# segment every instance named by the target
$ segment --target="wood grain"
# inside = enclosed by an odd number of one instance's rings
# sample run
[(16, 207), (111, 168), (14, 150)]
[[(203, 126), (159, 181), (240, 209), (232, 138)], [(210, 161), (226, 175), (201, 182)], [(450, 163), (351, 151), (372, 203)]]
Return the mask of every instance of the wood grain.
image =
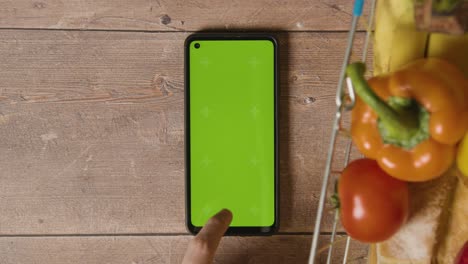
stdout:
[[(37, 263), (60, 264), (64, 263), (71, 264), (79, 263), (96, 264), (106, 263), (121, 264), (135, 263), (148, 264), (181, 263), (190, 236), (165, 236), (161, 237), (149, 236), (118, 237), (44, 237), (40, 238), (10, 237), (0, 238), (0, 254), (2, 258), (2, 264), (15, 264), (20, 263), (24, 264)], [(260, 263), (306, 263), (308, 258), (311, 236), (273, 236), (271, 237), (228, 237), (223, 239), (215, 259), (215, 263)], [(367, 246), (357, 243), (351, 245), (348, 263), (366, 263), (367, 255)], [(344, 243), (339, 241), (334, 248), (332, 263), (340, 263), (343, 255)], [(322, 254), (316, 263), (326, 263), (326, 257)], [(322, 240), (326, 241), (329, 237), (321, 236)]]
[[(0, 166), (0, 234), (94, 234), (187, 232), (184, 226), (183, 105), (183, 42), (187, 33), (72, 32), (66, 31), (16, 31), (2, 30), (0, 37)], [(335, 88), (344, 48), (346, 33), (283, 33), (279, 35), (281, 45), (280, 173), (281, 189), (281, 232), (312, 232), (333, 115)], [(330, 231), (332, 214), (327, 213), (323, 231)], [(339, 143), (337, 159), (342, 159), (345, 143)], [(357, 44), (362, 43), (362, 35), (358, 35)]]
[(194, 31), (206, 29), (259, 29), (296, 31), (313, 30), (347, 30), (351, 19), (352, 1), (342, 0), (324, 0), (320, 1), (298, 0), (291, 1), (279, 0), (265, 0), (255, 1), (245, 0), (221, 1), (207, 0), (203, 1), (193, 0), (134, 0), (130, 2), (125, 0), (101, 0), (97, 1), (85, 0), (2, 0), (0, 4), (0, 28), (40, 28), (63, 29), (84, 29), (166, 31)]

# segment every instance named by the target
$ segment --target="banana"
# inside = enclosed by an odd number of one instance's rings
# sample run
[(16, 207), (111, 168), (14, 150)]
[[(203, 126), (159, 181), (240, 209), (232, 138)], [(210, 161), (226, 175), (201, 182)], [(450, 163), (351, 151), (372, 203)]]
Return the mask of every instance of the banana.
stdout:
[(422, 32), (418, 32), (415, 25), (413, 1), (409, 0), (379, 0), (376, 7), (374, 43), (373, 47), (374, 51), (374, 75), (379, 75), (385, 73), (394, 71), (409, 62), (419, 58), (423, 58), (425, 54), (425, 50), (428, 39), (428, 33)]
[(432, 33), (430, 36), (427, 54), (427, 56), (432, 57), (436, 57), (443, 58), (449, 61), (460, 68), (468, 79), (468, 33), (460, 36), (456, 35), (451, 35), (436, 33)]
[(374, 38), (374, 75), (378, 75), (394, 71), (404, 65), (416, 59), (422, 58), (426, 56), (431, 57), (438, 57), (446, 59), (456, 65), (468, 76), (468, 34), (460, 35), (462, 36), (422, 32), (416, 30), (414, 15), (414, 2), (411, 0), (402, 0), (398, 1), (390, 0), (378, 0), (376, 8), (375, 33)]

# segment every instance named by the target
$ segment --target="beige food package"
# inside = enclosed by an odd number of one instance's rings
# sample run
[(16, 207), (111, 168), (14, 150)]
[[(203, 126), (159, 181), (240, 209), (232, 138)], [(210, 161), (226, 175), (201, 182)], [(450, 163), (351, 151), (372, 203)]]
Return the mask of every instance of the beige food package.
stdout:
[(444, 264), (452, 264), (458, 252), (468, 238), (468, 188), (457, 177), (457, 171), (452, 169), (439, 178), (428, 182), (411, 184), (410, 191), (411, 204), (410, 208), (411, 212), (408, 222), (390, 239), (382, 243), (375, 244), (370, 247), (369, 258), (369, 264), (431, 264), (435, 263)]

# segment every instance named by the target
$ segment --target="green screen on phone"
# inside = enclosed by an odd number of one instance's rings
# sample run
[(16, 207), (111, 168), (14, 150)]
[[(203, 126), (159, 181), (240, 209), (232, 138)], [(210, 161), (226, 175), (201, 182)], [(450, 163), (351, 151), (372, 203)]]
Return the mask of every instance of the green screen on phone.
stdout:
[(275, 46), (271, 40), (202, 40), (189, 42), (189, 99), (190, 191), (191, 223), (195, 226), (203, 226), (208, 218), (225, 207), (233, 212), (231, 227), (253, 227), (272, 226), (275, 221)]

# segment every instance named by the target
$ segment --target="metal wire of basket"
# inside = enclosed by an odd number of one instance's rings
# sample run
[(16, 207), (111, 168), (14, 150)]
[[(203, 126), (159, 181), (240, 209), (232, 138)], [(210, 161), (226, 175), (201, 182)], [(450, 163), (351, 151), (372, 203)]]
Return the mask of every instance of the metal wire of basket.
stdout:
[[(338, 136), (342, 135), (347, 133), (338, 133), (343, 130), (341, 123), (343, 115), (354, 107), (355, 101), (355, 94), (350, 79), (345, 77), (345, 71), (350, 59), (357, 27), (360, 18), (361, 18), (364, 5), (364, 0), (355, 0), (353, 10), (353, 15), (351, 23), (351, 27), (348, 36), (347, 46), (339, 78), (336, 94), (336, 110), (327, 157), (317, 212), (308, 264), (312, 264), (316, 263), (318, 254), (318, 244), (323, 216), (327, 195), (327, 188), (329, 184), (332, 164), (336, 149), (335, 148)], [(373, 20), (375, 9), (376, 0), (370, 0), (370, 10), (367, 25), (367, 30), (364, 43), (362, 50), (362, 56), (361, 60), (365, 63), (367, 55), (369, 43), (371, 37)], [(339, 213), (337, 208), (335, 212), (328, 250), (326, 264), (331, 263), (332, 256), (339, 218)], [(352, 146), (352, 142), (350, 138), (346, 136), (346, 147), (343, 168), (348, 164)], [(343, 256), (343, 264), (347, 263), (348, 256), (351, 240), (347, 235), (345, 249)], [(346, 83), (347, 93), (345, 92), (344, 83)]]

